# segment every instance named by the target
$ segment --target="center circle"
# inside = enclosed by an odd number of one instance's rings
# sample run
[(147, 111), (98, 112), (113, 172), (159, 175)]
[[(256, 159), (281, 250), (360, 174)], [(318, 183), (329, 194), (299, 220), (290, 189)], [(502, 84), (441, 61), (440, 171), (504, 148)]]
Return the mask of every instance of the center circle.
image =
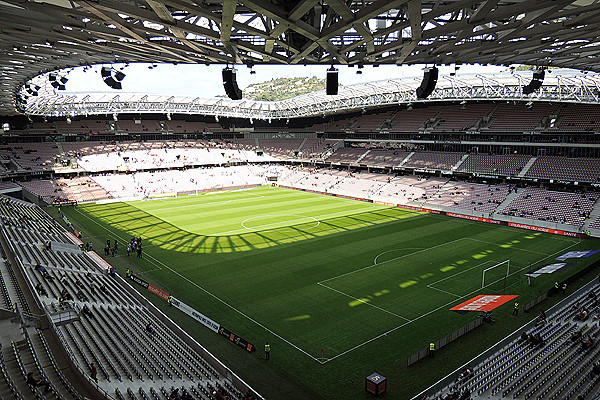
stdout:
[(260, 215), (248, 218), (241, 222), (241, 226), (246, 229), (251, 231), (270, 230), (281, 228), (289, 228), (294, 225), (312, 223), (313, 225), (303, 229), (314, 229), (320, 225), (320, 221), (313, 217), (291, 214), (277, 214), (275, 215), (267, 214), (265, 215)]

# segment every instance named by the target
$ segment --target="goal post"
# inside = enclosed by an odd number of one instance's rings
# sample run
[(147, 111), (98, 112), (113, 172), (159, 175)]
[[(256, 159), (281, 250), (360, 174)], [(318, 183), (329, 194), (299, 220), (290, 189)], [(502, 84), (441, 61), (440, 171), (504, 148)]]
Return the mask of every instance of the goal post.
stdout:
[[(506, 266), (506, 271), (505, 275), (503, 275), (501, 279), (504, 279), (510, 276), (510, 260), (506, 260), (487, 268), (483, 270), (482, 275), (482, 285), (481, 287), (482, 289), (486, 287), (486, 272), (498, 268), (503, 270), (503, 266)], [(498, 281), (497, 279), (496, 281), (488, 283), (488, 286)]]

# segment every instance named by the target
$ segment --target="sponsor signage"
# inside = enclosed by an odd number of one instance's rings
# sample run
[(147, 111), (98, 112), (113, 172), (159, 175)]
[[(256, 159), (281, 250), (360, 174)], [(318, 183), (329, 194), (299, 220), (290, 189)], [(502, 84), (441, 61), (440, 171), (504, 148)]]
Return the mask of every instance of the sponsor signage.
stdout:
[(455, 311), (463, 312), (470, 311), (491, 311), (499, 306), (508, 302), (517, 297), (517, 295), (479, 295), (450, 309), (450, 310)]
[(76, 245), (80, 245), (84, 243), (72, 233), (70, 232), (64, 232), (64, 234), (67, 238), (70, 241), (74, 244)]
[(429, 209), (420, 207), (405, 205), (398, 204), (397, 207), (405, 209), (409, 209), (411, 210), (425, 212), (435, 214), (443, 215), (447, 214), (443, 211)]
[(579, 237), (580, 235), (576, 233), (559, 230), (550, 228), (538, 227), (524, 224), (508, 222), (508, 226), (521, 228), (548, 233), (558, 234), (561, 235), (575, 237)]
[[(477, 221), (520, 228), (555, 234), (572, 237), (583, 237), (583, 234), (572, 232), (549, 228), (540, 227), (524, 224), (496, 220), (488, 218), (471, 216), (455, 213), (429, 209), (416, 206), (397, 204), (396, 207), (429, 213), (443, 215)], [(313, 193), (338, 197), (380, 204), (394, 206), (392, 203), (383, 202), (343, 195), (338, 195), (330, 193), (322, 192), (309, 189), (299, 188), (283, 185), (278, 185), (283, 188), (291, 189)], [(527, 179), (533, 181), (537, 181), (537, 179)], [(422, 170), (415, 169), (417, 172)]]
[(149, 283), (134, 275), (130, 275), (129, 277), (132, 281), (148, 290)]
[(393, 207), (397, 206), (395, 205), (397, 204), (381, 201), (374, 201), (375, 204), (383, 205)]
[(197, 311), (188, 305), (173, 297), (171, 304), (172, 306), (177, 308), (186, 314), (190, 316), (208, 328), (216, 333), (219, 333), (220, 324), (207, 317), (201, 313)]
[(535, 271), (534, 272), (525, 274), (527, 276), (531, 276), (529, 277), (535, 278), (543, 274), (550, 274), (559, 272), (566, 268), (570, 266), (571, 265), (563, 262), (559, 262), (561, 263), (555, 263), (543, 266)]
[(109, 264), (96, 253), (93, 251), (88, 251), (84, 253), (103, 270), (109, 270), (112, 266)]
[(249, 352), (256, 350), (255, 346), (239, 336), (225, 328), (221, 326), (218, 331), (219, 334), (227, 338), (231, 341), (235, 343), (235, 344)]
[(488, 218), (472, 216), (465, 215), (448, 212), (446, 212), (447, 217), (448, 216), (466, 219), (476, 221), (490, 223), (497, 224), (501, 224), (501, 222), (496, 220), (493, 220)]
[(556, 257), (556, 260), (563, 261), (567, 259), (578, 258), (584, 258), (589, 257), (594, 254), (600, 251), (600, 250), (589, 250), (585, 251), (571, 251), (559, 256), (560, 257)]
[(151, 284), (148, 284), (148, 290), (153, 293), (157, 295), (165, 300), (168, 300), (169, 296), (169, 294)]

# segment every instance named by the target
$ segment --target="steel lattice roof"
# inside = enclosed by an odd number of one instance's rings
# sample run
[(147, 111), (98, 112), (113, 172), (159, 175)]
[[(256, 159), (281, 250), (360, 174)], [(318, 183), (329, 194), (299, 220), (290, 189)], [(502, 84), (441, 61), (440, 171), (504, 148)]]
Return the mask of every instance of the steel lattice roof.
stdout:
[(563, 67), (599, 71), (600, 2), (593, 0), (320, 0), (293, 1), (289, 0), (207, 0), (203, 1), (181, 0), (50, 0), (46, 2), (22, 0), (1, 0), (0, 5), (0, 114), (15, 113), (15, 97), (18, 90), (26, 81), (43, 72), (83, 65), (122, 62), (235, 64), (340, 64), (355, 65), (378, 64), (431, 64), (470, 63), (503, 65), (522, 64)]

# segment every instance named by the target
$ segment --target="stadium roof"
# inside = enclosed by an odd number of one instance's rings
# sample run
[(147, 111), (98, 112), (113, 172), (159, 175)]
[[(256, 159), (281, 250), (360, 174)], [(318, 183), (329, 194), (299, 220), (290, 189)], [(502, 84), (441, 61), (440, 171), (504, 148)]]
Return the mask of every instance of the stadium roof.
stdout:
[(284, 0), (119, 0), (50, 0), (46, 2), (27, 0), (0, 0), (0, 86), (0, 114), (14, 114), (17, 91), (26, 81), (43, 72), (83, 65), (121, 62), (273, 64), (429, 64), (472, 63), (505, 65), (516, 63), (600, 71), (598, 40), (599, 36), (600, 4), (597, 0), (309, 0), (302, 1)]
[(523, 94), (523, 88), (530, 80), (532, 76), (524, 76), (519, 73), (507, 74), (490, 77), (481, 75), (461, 76), (444, 76), (438, 81), (436, 89), (426, 100), (417, 99), (415, 89), (420, 83), (420, 79), (392, 79), (340, 87), (338, 95), (331, 96), (322, 91), (302, 95), (287, 100), (270, 102), (244, 99), (235, 101), (224, 98), (211, 98), (123, 93), (85, 93), (56, 96), (48, 87), (46, 76), (40, 76), (35, 79), (43, 87), (39, 90), (48, 94), (30, 98), (25, 112), (30, 115), (65, 117), (81, 115), (105, 115), (125, 113), (199, 114), (260, 120), (282, 119), (317, 116), (360, 110), (366, 110), (385, 106), (401, 104), (407, 105), (427, 101), (525, 101), (529, 102), (548, 101), (587, 103), (600, 103), (600, 74), (562, 75), (553, 73), (545, 79), (540, 89), (529, 95)]

